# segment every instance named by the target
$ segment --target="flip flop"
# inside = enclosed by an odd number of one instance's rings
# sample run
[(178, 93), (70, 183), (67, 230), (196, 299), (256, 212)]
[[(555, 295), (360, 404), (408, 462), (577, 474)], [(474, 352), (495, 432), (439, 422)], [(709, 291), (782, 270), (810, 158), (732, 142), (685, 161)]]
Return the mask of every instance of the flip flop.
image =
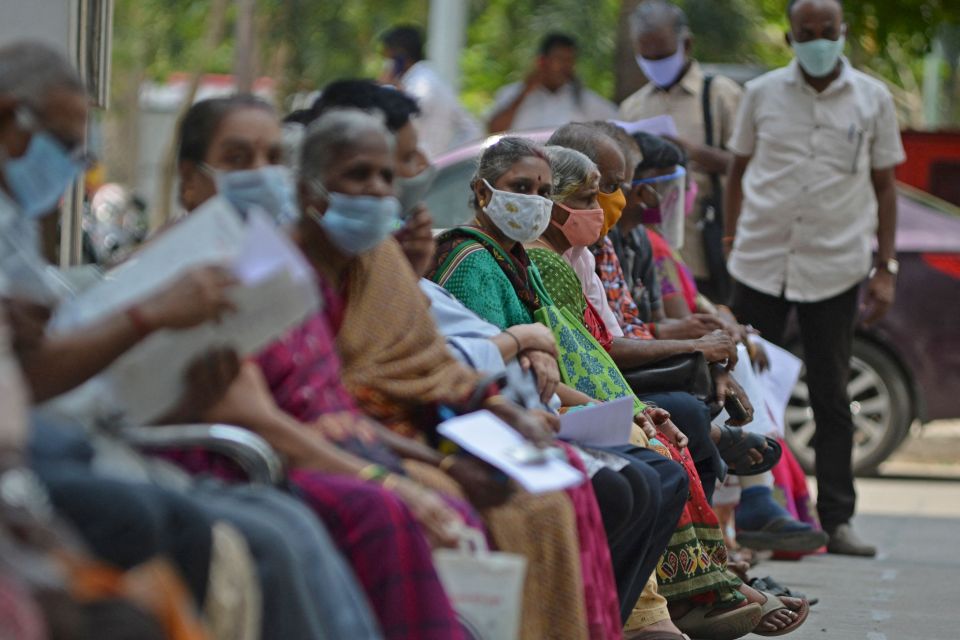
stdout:
[[(716, 445), (723, 459), (730, 466), (729, 474), (744, 476), (758, 475), (770, 470), (778, 463), (782, 455), (782, 448), (778, 441), (773, 438), (747, 432), (740, 428), (722, 424), (719, 428), (721, 432), (720, 440)], [(761, 451), (763, 458), (760, 463), (752, 464), (748, 451), (752, 449), (756, 449)], [(760, 449), (766, 442), (766, 449)]]
[(760, 622), (753, 631), (754, 634), (767, 637), (772, 637), (785, 635), (797, 629), (805, 622), (809, 615), (810, 609), (810, 603), (803, 599), (799, 612), (788, 607), (776, 596), (768, 592), (760, 591), (760, 593), (766, 597), (766, 601), (762, 606), (761, 623), (771, 614), (777, 611), (784, 610), (793, 611), (798, 614), (798, 618), (791, 624), (777, 631), (764, 631), (760, 629)]
[(745, 603), (733, 609), (721, 610), (711, 606), (699, 606), (692, 609), (682, 617), (674, 620), (674, 624), (683, 632), (699, 640), (735, 640), (744, 636), (751, 632), (759, 625), (762, 618), (762, 607), (755, 603)]
[(800, 592), (796, 592), (778, 583), (774, 578), (768, 576), (763, 578), (754, 578), (748, 582), (748, 585), (758, 591), (772, 594), (778, 597), (785, 596), (805, 600), (809, 603), (811, 607), (815, 605), (819, 602), (819, 598), (810, 598)]
[(631, 635), (624, 634), (624, 640), (690, 640), (690, 637), (686, 634), (677, 634), (672, 632), (660, 631), (651, 631), (645, 632), (641, 631)]
[(790, 531), (789, 527), (795, 526), (796, 521), (788, 517), (781, 517), (772, 520), (758, 530), (738, 530), (736, 540), (742, 546), (757, 550), (765, 550), (799, 552), (813, 552), (825, 545), (829, 538), (825, 532), (811, 528), (807, 528)]

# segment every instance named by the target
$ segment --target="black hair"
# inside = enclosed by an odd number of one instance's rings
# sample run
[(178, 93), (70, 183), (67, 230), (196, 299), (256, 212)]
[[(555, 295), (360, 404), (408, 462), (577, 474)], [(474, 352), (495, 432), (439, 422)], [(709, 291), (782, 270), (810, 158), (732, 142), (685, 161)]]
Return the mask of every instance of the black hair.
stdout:
[(423, 59), (423, 37), (421, 31), (418, 27), (411, 25), (400, 25), (389, 30), (381, 36), (381, 42), (387, 47), (399, 50), (415, 62)]
[(313, 120), (312, 110), (308, 108), (306, 109), (298, 109), (291, 112), (283, 118), (282, 122), (285, 124), (300, 124), (306, 126)]
[(354, 108), (370, 112), (379, 111), (384, 116), (386, 126), (393, 133), (404, 127), (414, 116), (420, 113), (416, 100), (400, 90), (380, 85), (369, 79), (347, 79), (332, 82), (326, 86), (311, 108), (311, 121), (319, 117), (325, 112), (335, 108)]
[(558, 32), (553, 32), (547, 34), (542, 40), (538, 49), (539, 55), (545, 56), (550, 54), (555, 48), (567, 48), (578, 49), (577, 41), (572, 36)]
[[(786, 11), (788, 20), (792, 19), (792, 12), (795, 6), (801, 0), (788, 0)], [(844, 7), (843, 0), (834, 0), (839, 6), (842, 14)]]
[(683, 150), (678, 146), (659, 136), (643, 132), (639, 132), (632, 135), (642, 154), (642, 159), (635, 168), (634, 177), (643, 171), (650, 169), (665, 169), (676, 165), (685, 166), (687, 158)]
[(183, 118), (178, 131), (178, 161), (203, 162), (213, 138), (223, 119), (235, 111), (242, 109), (260, 109), (274, 115), (276, 110), (267, 102), (251, 94), (236, 94), (229, 96), (203, 100), (192, 105)]

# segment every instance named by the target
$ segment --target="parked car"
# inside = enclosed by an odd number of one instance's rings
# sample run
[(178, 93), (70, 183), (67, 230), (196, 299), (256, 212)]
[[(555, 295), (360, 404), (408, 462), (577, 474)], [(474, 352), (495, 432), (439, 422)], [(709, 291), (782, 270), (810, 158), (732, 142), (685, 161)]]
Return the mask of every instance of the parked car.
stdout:
[[(898, 186), (899, 217), (897, 235), (898, 258), (901, 262), (896, 305), (884, 320), (871, 328), (859, 327), (854, 341), (849, 389), (856, 430), (853, 467), (860, 476), (870, 474), (899, 447), (914, 422), (925, 423), (933, 420), (960, 418), (960, 258), (960, 208), (902, 184)], [(467, 223), (473, 217), (469, 185), (481, 151), (501, 137), (493, 136), (437, 157), (438, 176), (425, 200), (439, 229)], [(814, 427), (805, 380), (801, 377), (787, 411), (787, 439), (804, 468), (813, 470), (813, 454), (811, 443)], [(518, 134), (545, 143), (552, 130), (537, 130)], [(789, 343), (799, 352), (794, 340)]]
[[(855, 427), (854, 469), (861, 475), (871, 474), (894, 452), (909, 433), (912, 424), (960, 417), (960, 228), (960, 208), (900, 183), (898, 190), (897, 256), (900, 263), (896, 302), (887, 316), (875, 327), (858, 327), (853, 346), (849, 392)], [(795, 390), (787, 412), (787, 438), (805, 469), (813, 470), (813, 456), (810, 446), (814, 428), (805, 382), (802, 378)], [(800, 349), (793, 340), (794, 351)]]

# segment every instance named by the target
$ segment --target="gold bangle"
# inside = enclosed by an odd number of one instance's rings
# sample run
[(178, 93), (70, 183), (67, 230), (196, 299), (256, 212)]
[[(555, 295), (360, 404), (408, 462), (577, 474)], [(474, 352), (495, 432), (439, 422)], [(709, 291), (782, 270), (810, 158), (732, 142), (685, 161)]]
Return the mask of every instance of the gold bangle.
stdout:
[(365, 482), (376, 482), (381, 483), (391, 474), (384, 466), (377, 464), (369, 464), (361, 469), (356, 476)]
[(447, 455), (441, 460), (437, 466), (439, 470), (443, 471), (444, 473), (448, 473), (453, 466), (457, 463), (457, 457), (454, 455)]
[(518, 337), (508, 329), (504, 329), (503, 333), (510, 336), (515, 341), (517, 348), (517, 355), (519, 356), (523, 351), (521, 343)]
[(381, 484), (385, 489), (392, 491), (396, 490), (396, 486), (400, 479), (397, 475), (393, 473), (389, 473), (383, 480)]

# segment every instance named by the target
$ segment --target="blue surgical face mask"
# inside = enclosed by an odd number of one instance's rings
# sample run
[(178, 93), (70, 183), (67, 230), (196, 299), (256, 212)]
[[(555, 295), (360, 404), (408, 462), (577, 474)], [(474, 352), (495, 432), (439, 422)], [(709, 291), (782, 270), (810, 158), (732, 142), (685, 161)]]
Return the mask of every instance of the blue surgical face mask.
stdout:
[(208, 165), (201, 166), (211, 174), (216, 184), (218, 193), (223, 196), (243, 214), (247, 214), (253, 208), (261, 209), (279, 224), (284, 225), (294, 223), (299, 217), (296, 205), (294, 181), (291, 171), (284, 165), (269, 165), (252, 170), (222, 171), (214, 169)]
[(836, 67), (845, 45), (845, 38), (842, 34), (838, 40), (820, 39), (804, 42), (792, 42), (792, 47), (799, 64), (810, 76), (817, 78), (829, 75)]
[(38, 218), (53, 211), (69, 186), (82, 172), (84, 164), (75, 154), (71, 154), (57, 139), (45, 131), (39, 130), (32, 115), (22, 109), (17, 114), (17, 123), (22, 129), (33, 132), (24, 155), (17, 158), (6, 157), (3, 162), (2, 169), (8, 188), (24, 214), (31, 218)]
[[(329, 238), (345, 255), (355, 256), (375, 248), (396, 230), (399, 221), (400, 203), (396, 197), (356, 196), (333, 192), (325, 193), (328, 204), (326, 212), (321, 216), (315, 209), (309, 208), (307, 213), (322, 228)], [(318, 190), (324, 192), (323, 188), (318, 186)]]

